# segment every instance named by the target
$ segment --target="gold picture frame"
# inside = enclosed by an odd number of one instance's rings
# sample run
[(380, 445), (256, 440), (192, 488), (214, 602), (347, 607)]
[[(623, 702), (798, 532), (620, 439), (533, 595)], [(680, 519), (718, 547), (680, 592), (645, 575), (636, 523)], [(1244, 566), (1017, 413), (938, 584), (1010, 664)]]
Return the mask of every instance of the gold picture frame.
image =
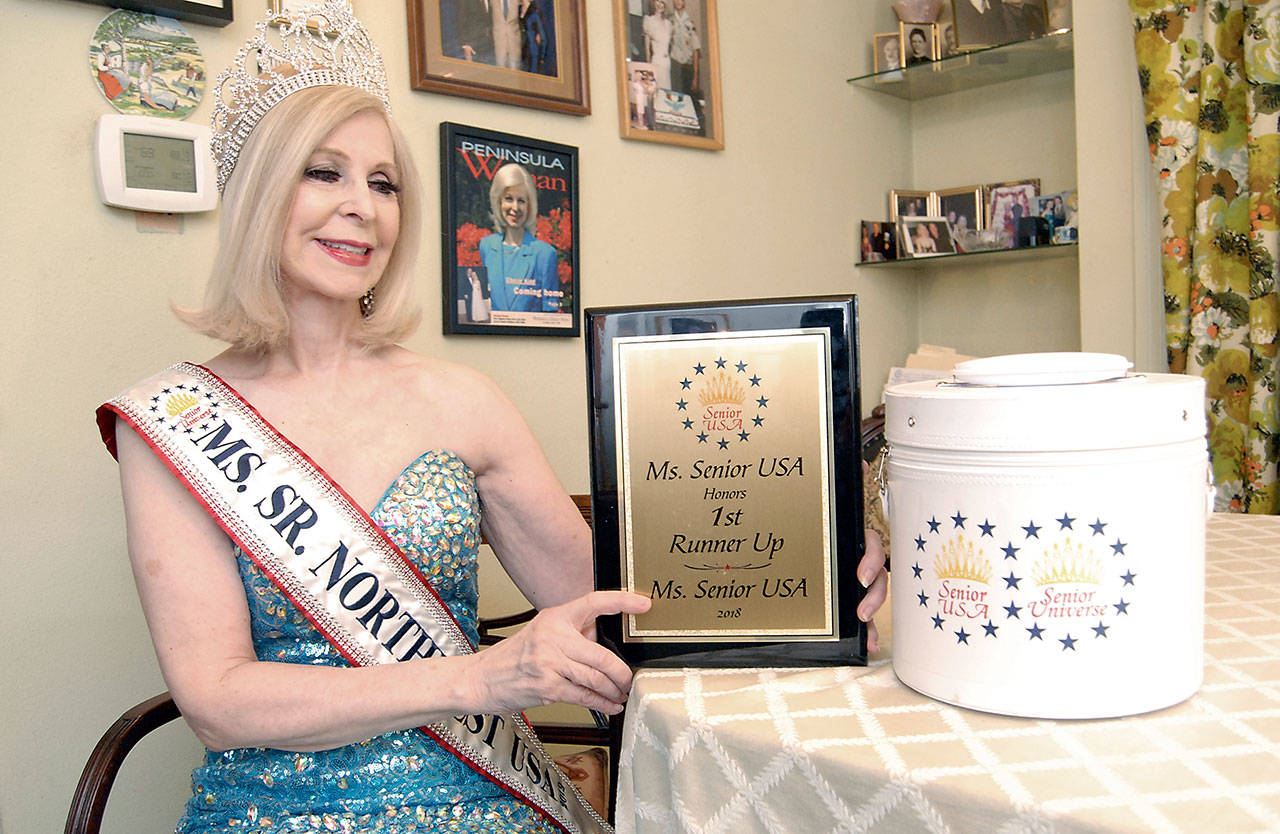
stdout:
[[(717, 0), (613, 0), (620, 131), (623, 138), (710, 150), (724, 149), (718, 33)], [(681, 63), (681, 52), (691, 60)], [(673, 9), (677, 1), (683, 9)]]

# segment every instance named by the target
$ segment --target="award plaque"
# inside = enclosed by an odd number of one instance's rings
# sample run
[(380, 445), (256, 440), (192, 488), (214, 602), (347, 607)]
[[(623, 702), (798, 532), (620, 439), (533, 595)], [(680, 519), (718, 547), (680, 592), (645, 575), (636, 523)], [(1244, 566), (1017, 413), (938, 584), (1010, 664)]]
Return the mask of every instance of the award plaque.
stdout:
[(632, 663), (718, 666), (863, 664), (866, 659), (866, 628), (854, 612), (865, 591), (855, 577), (864, 546), (860, 448), (857, 430), (859, 399), (855, 297), (841, 296), (587, 310), (593, 525), (596, 587), (628, 589), (652, 598), (649, 613), (601, 618), (599, 630)]

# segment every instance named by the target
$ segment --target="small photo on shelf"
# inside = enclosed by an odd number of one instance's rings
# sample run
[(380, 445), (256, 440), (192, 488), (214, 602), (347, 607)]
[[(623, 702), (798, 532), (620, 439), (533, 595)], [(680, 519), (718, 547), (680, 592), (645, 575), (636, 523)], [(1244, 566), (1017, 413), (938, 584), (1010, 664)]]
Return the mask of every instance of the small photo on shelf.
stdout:
[(1017, 239), (1019, 222), (1023, 217), (1030, 217), (1038, 212), (1039, 180), (1034, 178), (1023, 180), (989, 184), (984, 187), (985, 201), (987, 212), (987, 227), (1002, 229), (1009, 234), (1011, 248)]
[(951, 225), (953, 236), (958, 239), (962, 233), (968, 230), (978, 230), (984, 227), (985, 223), (984, 190), (982, 185), (967, 186), (934, 191), (932, 196), (935, 213), (946, 218)]
[(932, 216), (905, 216), (898, 219), (899, 234), (904, 252), (912, 258), (931, 257), (956, 253), (956, 247), (947, 221), (944, 217)]
[(873, 68), (875, 73), (884, 74), (877, 78), (878, 82), (902, 80), (902, 45), (900, 33), (894, 32), (875, 34), (873, 38)]
[(938, 50), (938, 28), (936, 24), (931, 22), (915, 22), (901, 21), (899, 25), (901, 43), (903, 47), (906, 65), (911, 66), (933, 62)]
[(861, 258), (862, 263), (870, 263), (897, 260), (898, 256), (897, 238), (894, 221), (890, 220), (883, 221), (862, 221)]
[(1049, 221), (1050, 229), (1054, 230), (1066, 226), (1074, 227), (1078, 225), (1077, 212), (1077, 191), (1074, 189), (1040, 196), (1037, 202), (1037, 214)]
[(933, 201), (933, 192), (928, 191), (901, 189), (891, 189), (888, 198), (890, 218), (895, 221), (904, 216), (920, 216), (933, 215), (938, 213)]
[(936, 24), (937, 37), (935, 58), (939, 59), (948, 58), (961, 54), (956, 38), (954, 20), (944, 20)]

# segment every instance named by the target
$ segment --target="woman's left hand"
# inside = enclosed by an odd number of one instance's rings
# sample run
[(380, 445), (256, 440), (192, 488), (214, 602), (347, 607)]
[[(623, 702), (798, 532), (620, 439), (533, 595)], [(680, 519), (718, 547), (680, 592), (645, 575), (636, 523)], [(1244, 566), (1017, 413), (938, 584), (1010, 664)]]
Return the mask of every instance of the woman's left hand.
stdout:
[(872, 618), (886, 600), (888, 588), (888, 573), (885, 567), (885, 556), (880, 535), (868, 527), (865, 531), (866, 551), (858, 566), (857, 575), (859, 582), (867, 589), (866, 593), (857, 610), (857, 617), (868, 624), (868, 651), (873, 653), (879, 650), (878, 630)]

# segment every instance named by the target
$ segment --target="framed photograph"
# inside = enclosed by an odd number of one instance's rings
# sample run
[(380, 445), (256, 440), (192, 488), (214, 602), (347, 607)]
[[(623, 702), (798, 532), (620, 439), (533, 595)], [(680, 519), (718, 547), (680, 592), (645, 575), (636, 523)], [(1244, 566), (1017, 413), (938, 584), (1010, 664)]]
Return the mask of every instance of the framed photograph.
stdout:
[(954, 21), (949, 19), (937, 23), (937, 50), (934, 56), (939, 60), (952, 57), (961, 54), (956, 37)]
[(908, 257), (916, 258), (955, 254), (957, 250), (946, 218), (937, 216), (927, 217), (904, 217), (899, 219), (899, 233), (902, 249)]
[(984, 200), (987, 216), (987, 226), (1004, 230), (1008, 233), (1011, 247), (1018, 236), (1019, 219), (1035, 214), (1038, 208), (1039, 178), (1025, 180), (988, 184), (984, 186)]
[(937, 24), (929, 22), (913, 22), (901, 21), (899, 25), (900, 37), (906, 66), (913, 66), (933, 62), (938, 50), (938, 37)]
[(885, 74), (878, 81), (902, 80), (902, 47), (901, 36), (899, 32), (877, 33), (873, 37), (873, 71), (878, 74)]
[(985, 207), (983, 186), (979, 185), (933, 191), (933, 204), (936, 214), (947, 219), (952, 231), (953, 237), (957, 237), (967, 230), (979, 230), (985, 227)]
[[(269, 7), (272, 14), (276, 16), (272, 23), (278, 26), (285, 22), (289, 13), (300, 10), (307, 5), (310, 0), (270, 0)], [(308, 20), (308, 27), (312, 32), (319, 31), (322, 22), (313, 18)], [(345, 0), (347, 6), (354, 10), (354, 0)]]
[(1078, 223), (1077, 213), (1078, 209), (1077, 189), (1039, 196), (1037, 203), (1037, 213), (1049, 221), (1050, 229), (1054, 230), (1064, 227), (1076, 227)]
[(614, 14), (620, 130), (621, 137), (718, 151), (724, 147), (718, 38), (717, 0), (614, 0)]
[(579, 332), (578, 152), (575, 147), (445, 122), (440, 125), (444, 333), (453, 334), (577, 336)]
[(861, 262), (868, 263), (896, 260), (898, 255), (896, 230), (894, 220), (884, 221), (861, 221)]
[(94, 4), (183, 20), (206, 25), (224, 27), (233, 21), (233, 0), (85, 0)]
[(864, 592), (853, 570), (863, 551), (863, 510), (857, 418), (859, 399), (856, 299), (847, 296), (731, 301), (587, 310), (586, 315), (591, 426), (592, 504), (597, 589), (621, 588), (648, 595), (654, 602), (647, 614), (600, 618), (600, 632), (631, 664), (704, 666), (859, 665), (866, 662), (866, 629), (854, 612)]
[(407, 7), (411, 86), (415, 89), (578, 115), (590, 114), (587, 75), (587, 48), (583, 0), (409, 0)]
[(890, 219), (896, 221), (899, 217), (908, 216), (925, 216), (937, 213), (933, 205), (933, 192), (901, 189), (894, 189), (889, 192), (889, 203)]
[(951, 0), (952, 18), (955, 26), (957, 47), (962, 50), (981, 48), (1043, 36), (1047, 33), (1048, 11), (1045, 0)]

